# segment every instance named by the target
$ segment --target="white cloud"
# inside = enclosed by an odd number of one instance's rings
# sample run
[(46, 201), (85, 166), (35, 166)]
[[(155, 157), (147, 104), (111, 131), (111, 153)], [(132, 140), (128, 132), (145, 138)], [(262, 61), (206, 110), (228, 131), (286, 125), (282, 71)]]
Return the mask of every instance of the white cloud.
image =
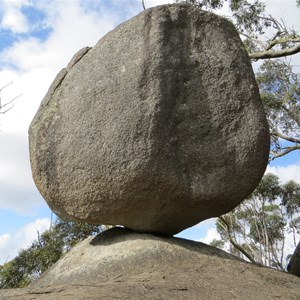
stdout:
[(147, 8), (155, 6), (160, 5), (171, 3), (173, 3), (176, 1), (168, 0), (147, 0), (143, 1), (145, 2), (145, 7)]
[[(35, 1), (37, 8), (43, 11), (46, 16), (45, 24), (52, 29), (44, 41), (33, 37), (19, 39), (11, 46), (0, 53), (0, 88), (13, 80), (13, 84), (1, 91), (2, 101), (7, 102), (22, 93), (21, 97), (16, 101), (13, 109), (6, 114), (0, 116), (0, 209), (7, 209), (21, 215), (35, 215), (40, 208), (44, 205), (44, 201), (38, 192), (32, 179), (29, 158), (29, 150), (27, 133), (29, 125), (41, 101), (54, 78), (61, 68), (65, 67), (73, 55), (80, 49), (88, 45), (92, 46), (106, 33), (122, 20), (121, 11), (117, 13), (101, 7), (98, 11), (87, 10), (84, 6), (85, 2), (76, 0), (72, 1), (47, 0), (43, 1)], [(0, 3), (0, 10), (5, 8), (4, 13), (12, 7), (21, 11), (22, 5), (28, 5), (27, 1), (8, 0)]]
[(221, 238), (215, 227), (214, 228), (210, 228), (206, 231), (206, 235), (204, 237), (197, 240), (198, 241), (202, 242), (206, 244), (210, 244), (214, 239), (220, 240)]
[(44, 202), (34, 185), (31, 173), (27, 142), (27, 138), (21, 135), (0, 133), (0, 144), (1, 142), (0, 153), (0, 209), (8, 209), (16, 212), (22, 215), (34, 215), (36, 211)]
[(201, 236), (203, 236), (199, 238), (199, 233), (198, 236), (195, 240), (199, 242), (202, 242), (209, 245), (214, 239), (220, 240), (221, 238), (216, 228), (216, 222), (217, 218), (212, 218), (205, 220), (202, 222), (197, 224), (194, 228), (201, 231)]
[(81, 48), (87, 46), (93, 46), (104, 34), (115, 26), (117, 21), (115, 16), (106, 11), (100, 11), (96, 14), (95, 12), (86, 12), (80, 5), (79, 1), (56, 1), (46, 2), (42, 7), (49, 20), (47, 26), (53, 30), (51, 32), (45, 41), (33, 37), (25, 38), (15, 42), (13, 46), (7, 49), (1, 53), (1, 62), (12, 64), (16, 67), (18, 71), (27, 72), (46, 68), (52, 71), (58, 72), (60, 68), (64, 67), (75, 53)]
[[(31, 37), (18, 40), (9, 48), (0, 53), (0, 61), (3, 65), (0, 72), (0, 88), (13, 80), (12, 85), (4, 89), (1, 94), (2, 99), (5, 103), (21, 93), (23, 94), (15, 103), (14, 108), (5, 115), (0, 115), (0, 167), (0, 209), (8, 209), (23, 215), (34, 214), (43, 201), (32, 180), (29, 158), (27, 133), (29, 125), (41, 101), (54, 78), (61, 68), (65, 67), (75, 52), (87, 45), (93, 46), (104, 34), (120, 22), (120, 16), (105, 9), (95, 12), (86, 10), (79, 1), (38, 1), (39, 9), (43, 9), (47, 17), (47, 25), (52, 28), (51, 33), (44, 41)], [(11, 5), (19, 9), (28, 2), (25, 1), (5, 1), (1, 5)]]
[(2, 20), (1, 25), (4, 28), (10, 29), (14, 32), (24, 32), (28, 31), (28, 26), (26, 18), (20, 12), (20, 11), (14, 9), (10, 9), (12, 10), (7, 11)]
[(50, 227), (50, 219), (46, 218), (38, 219), (34, 222), (28, 224), (24, 227), (15, 232), (11, 233), (7, 233), (0, 236), (0, 265), (14, 258), (18, 253), (21, 249), (25, 249), (30, 246), (33, 241), (38, 238), (38, 231), (40, 235), (42, 233)]
[(272, 173), (275, 175), (277, 175), (282, 183), (286, 183), (288, 181), (293, 180), (298, 183), (300, 184), (300, 165), (298, 164), (291, 164), (293, 165), (281, 166), (268, 166), (266, 172), (267, 173)]
[(201, 222), (194, 226), (194, 227), (201, 228), (204, 230), (206, 230), (214, 226), (216, 222), (216, 218), (209, 218), (211, 219), (207, 219)]
[(0, 8), (3, 12), (2, 18), (0, 24), (2, 28), (10, 30), (15, 33), (20, 33), (27, 32), (29, 29), (29, 24), (27, 19), (20, 9), (24, 6), (25, 6), (29, 5), (29, 1), (25, 0), (2, 0), (2, 2), (0, 6)]
[(0, 249), (3, 249), (10, 239), (10, 235), (9, 234), (5, 234), (1, 236), (0, 237)]
[(0, 62), (2, 66), (0, 73), (0, 87), (11, 81), (14, 82), (12, 86), (5, 90), (6, 96), (3, 93), (3, 99), (11, 99), (22, 92), (22, 97), (19, 98), (13, 110), (7, 115), (1, 115), (1, 128), (3, 132), (19, 132), (26, 134), (29, 125), (41, 101), (54, 78), (61, 68), (65, 67), (73, 55), (80, 49), (86, 46), (92, 46), (107, 32), (115, 27), (122, 19), (121, 12), (117, 13), (110, 11), (105, 7), (101, 7), (97, 12), (86, 9), (80, 1), (63, 1), (55, 0), (51, 1), (37, 1), (38, 8), (46, 14), (47, 25), (51, 30), (45, 41), (32, 37), (17, 40), (13, 45), (0, 53)]

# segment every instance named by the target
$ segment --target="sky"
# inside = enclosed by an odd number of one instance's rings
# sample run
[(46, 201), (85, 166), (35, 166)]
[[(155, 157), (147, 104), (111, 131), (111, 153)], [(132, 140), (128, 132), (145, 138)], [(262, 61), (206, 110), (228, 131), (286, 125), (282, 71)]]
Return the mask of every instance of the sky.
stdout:
[[(20, 249), (24, 249), (30, 245), (33, 240), (37, 238), (37, 233), (49, 229), (51, 213), (45, 202), (34, 185), (31, 174), (28, 149), (28, 128), (41, 102), (56, 74), (64, 67), (78, 50), (86, 46), (92, 46), (103, 36), (118, 25), (142, 11), (141, 1), (137, 0), (0, 0), (0, 87), (13, 83), (1, 91), (1, 98), (3, 102), (8, 101), (19, 95), (12, 110), (0, 116), (0, 264), (10, 260), (16, 255)], [(292, 179), (300, 183), (300, 156), (299, 151), (285, 157), (275, 160), (266, 171), (276, 174), (283, 183)], [(296, 9), (295, 0), (268, 0), (267, 4), (268, 10), (276, 17), (283, 18), (288, 26), (293, 27), (300, 32), (299, 16), (300, 10)], [(214, 226), (214, 220), (207, 220), (182, 232), (178, 236), (208, 243), (214, 238), (218, 236)], [(147, 8), (161, 4), (174, 2), (165, 0), (144, 0)], [(295, 59), (300, 63), (299, 53)]]

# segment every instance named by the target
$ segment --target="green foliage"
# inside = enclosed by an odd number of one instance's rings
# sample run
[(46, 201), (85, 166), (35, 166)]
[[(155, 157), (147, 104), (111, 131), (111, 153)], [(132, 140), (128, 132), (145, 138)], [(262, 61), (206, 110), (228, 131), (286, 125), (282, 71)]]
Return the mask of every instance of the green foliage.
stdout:
[(233, 13), (233, 18), (235, 22), (237, 29), (242, 32), (257, 32), (263, 35), (265, 28), (272, 26), (271, 23), (261, 18), (260, 15), (264, 13), (265, 9), (264, 3), (258, 0), (256, 0), (253, 4), (245, 0), (241, 0), (239, 1), (230, 1), (230, 8)]
[(276, 175), (270, 174), (266, 174), (263, 178), (263, 179), (258, 186), (251, 196), (251, 197), (255, 197), (259, 199), (263, 204), (268, 201), (272, 203), (274, 201), (281, 195), (282, 190), (279, 184), (279, 179)]
[(203, 8), (210, 9), (216, 9), (221, 8), (224, 4), (224, 0), (176, 0), (177, 4), (178, 2), (183, 3), (190, 4), (196, 6), (201, 9)]
[[(300, 231), (300, 185), (292, 181), (282, 185), (280, 183), (278, 177), (272, 174), (266, 174), (259, 185), (252, 195), (231, 212), (219, 218), (216, 224), (217, 230), (221, 236), (224, 248), (230, 243), (229, 251), (233, 254), (243, 257), (246, 257), (253, 262), (283, 270), (286, 268), (286, 261), (284, 257), (284, 250), (287, 234), (290, 233), (293, 237), (295, 247), (296, 246)], [(213, 243), (218, 244), (218, 240)]]
[(300, 186), (296, 183), (293, 181), (288, 181), (290, 182), (286, 183), (283, 187), (282, 204), (286, 207), (288, 215), (291, 216), (296, 213), (300, 213)]
[[(266, 99), (266, 105), (273, 105), (268, 108), (277, 111), (282, 108), (281, 114), (277, 118), (274, 114), (272, 117), (275, 118), (275, 122), (274, 126), (283, 125), (286, 132), (293, 130), (293, 125), (286, 123), (287, 121), (288, 113), (294, 111), (299, 114), (300, 106), (299, 100), (300, 100), (299, 82), (300, 78), (299, 74), (295, 73), (294, 72), (292, 67), (287, 60), (267, 60), (262, 64), (257, 75), (257, 81), (258, 81), (261, 93)], [(296, 119), (292, 122), (295, 123)]]
[(225, 244), (223, 240), (219, 240), (215, 239), (209, 244), (212, 246), (218, 248), (223, 248)]
[(15, 288), (24, 287), (31, 283), (31, 281), (37, 278), (59, 259), (63, 254), (71, 249), (75, 244), (89, 236), (99, 233), (103, 230), (102, 226), (70, 222), (65, 222), (61, 220), (57, 220), (50, 230), (45, 231), (37, 240), (33, 242), (31, 246), (24, 250), (21, 250), (16, 258), (0, 267), (0, 288)]
[(260, 18), (260, 14), (264, 12), (265, 6), (262, 1), (257, 0), (253, 3), (245, 0), (176, 0), (176, 2), (184, 3), (193, 5), (201, 9), (205, 9), (209, 10), (218, 9), (222, 8), (225, 4), (225, 3), (229, 4), (229, 7), (232, 13), (232, 18), (235, 23), (236, 27), (241, 31), (255, 31), (263, 34), (263, 28), (271, 26), (270, 22), (267, 21)]
[[(212, 10), (220, 9), (226, 5), (229, 9), (229, 15), (227, 15), (235, 25), (237, 29), (240, 33), (244, 40), (245, 45), (249, 52), (272, 50), (278, 46), (282, 48), (286, 48), (299, 42), (299, 35), (292, 29), (287, 29), (283, 20), (277, 20), (264, 10), (266, 10), (265, 1), (257, 0), (253, 1), (243, 0), (176, 0), (176, 2), (191, 4), (201, 9)], [(268, 37), (266, 36), (266, 32), (268, 32)], [(293, 38), (297, 38), (297, 40), (293, 40)], [(299, 1), (297, 1), (297, 2), (299, 6)]]
[[(256, 75), (256, 77), (260, 90), (261, 95), (267, 115), (272, 140), (271, 151), (271, 160), (289, 153), (292, 151), (300, 149), (300, 88), (299, 84), (300, 80), (300, 75), (294, 72), (293, 68), (287, 60), (282, 59), (264, 61)], [(286, 142), (282, 142), (283, 138)]]
[(0, 288), (10, 288), (14, 287), (15, 288), (20, 288), (25, 287), (32, 281), (27, 276), (23, 276), (22, 272), (20, 271), (22, 268), (19, 264), (19, 260), (16, 260), (11, 262), (5, 263), (2, 267), (1, 265), (0, 274)]

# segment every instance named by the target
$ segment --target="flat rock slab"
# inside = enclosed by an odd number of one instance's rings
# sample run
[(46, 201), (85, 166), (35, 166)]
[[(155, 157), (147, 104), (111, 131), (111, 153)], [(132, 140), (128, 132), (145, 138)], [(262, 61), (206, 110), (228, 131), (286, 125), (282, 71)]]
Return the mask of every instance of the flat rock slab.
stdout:
[(64, 219), (101, 224), (119, 224), (137, 231), (159, 233), (172, 235), (203, 220), (221, 215), (231, 210), (250, 194), (258, 184), (266, 168), (269, 150), (269, 135), (267, 123), (250, 61), (233, 23), (214, 14), (197, 9), (193, 5), (162, 5), (149, 9), (119, 26), (104, 37), (92, 48), (84, 48), (76, 54), (67, 67), (60, 72), (47, 93), (31, 125), (29, 134), (31, 163), (34, 180), (39, 190), (55, 213)]
[(139, 234), (120, 228), (116, 228), (102, 233), (94, 238), (89, 238), (77, 245), (51, 268), (38, 280), (27, 289), (7, 290), (0, 291), (0, 299), (142, 299), (254, 299), (300, 299), (300, 278), (294, 276), (287, 273), (247, 263), (220, 250), (201, 243), (177, 238), (164, 238), (146, 234)]

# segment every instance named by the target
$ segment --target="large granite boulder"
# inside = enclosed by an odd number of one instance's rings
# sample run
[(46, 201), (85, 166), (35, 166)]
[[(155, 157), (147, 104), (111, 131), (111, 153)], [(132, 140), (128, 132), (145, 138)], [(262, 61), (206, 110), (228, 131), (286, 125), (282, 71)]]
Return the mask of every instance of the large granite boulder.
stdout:
[(92, 48), (85, 48), (75, 55), (68, 67), (60, 72), (51, 86), (31, 124), (29, 133), (31, 163), (34, 180), (39, 190), (55, 213), (65, 219), (104, 224), (120, 224), (137, 231), (173, 234), (208, 218), (219, 216), (231, 210), (253, 191), (264, 173), (268, 158), (269, 144), (268, 128), (257, 86), (249, 59), (236, 30), (229, 21), (214, 14), (197, 9), (192, 6), (179, 4), (160, 6), (147, 10), (119, 26), (104, 37)]
[(77, 245), (28, 288), (24, 290), (0, 291), (0, 299), (143, 299), (256, 299), (300, 299), (300, 279), (287, 273), (247, 263), (220, 250), (201, 243), (177, 238), (163, 238), (147, 234), (142, 234), (119, 228), (114, 228), (95, 237), (91, 237)]

